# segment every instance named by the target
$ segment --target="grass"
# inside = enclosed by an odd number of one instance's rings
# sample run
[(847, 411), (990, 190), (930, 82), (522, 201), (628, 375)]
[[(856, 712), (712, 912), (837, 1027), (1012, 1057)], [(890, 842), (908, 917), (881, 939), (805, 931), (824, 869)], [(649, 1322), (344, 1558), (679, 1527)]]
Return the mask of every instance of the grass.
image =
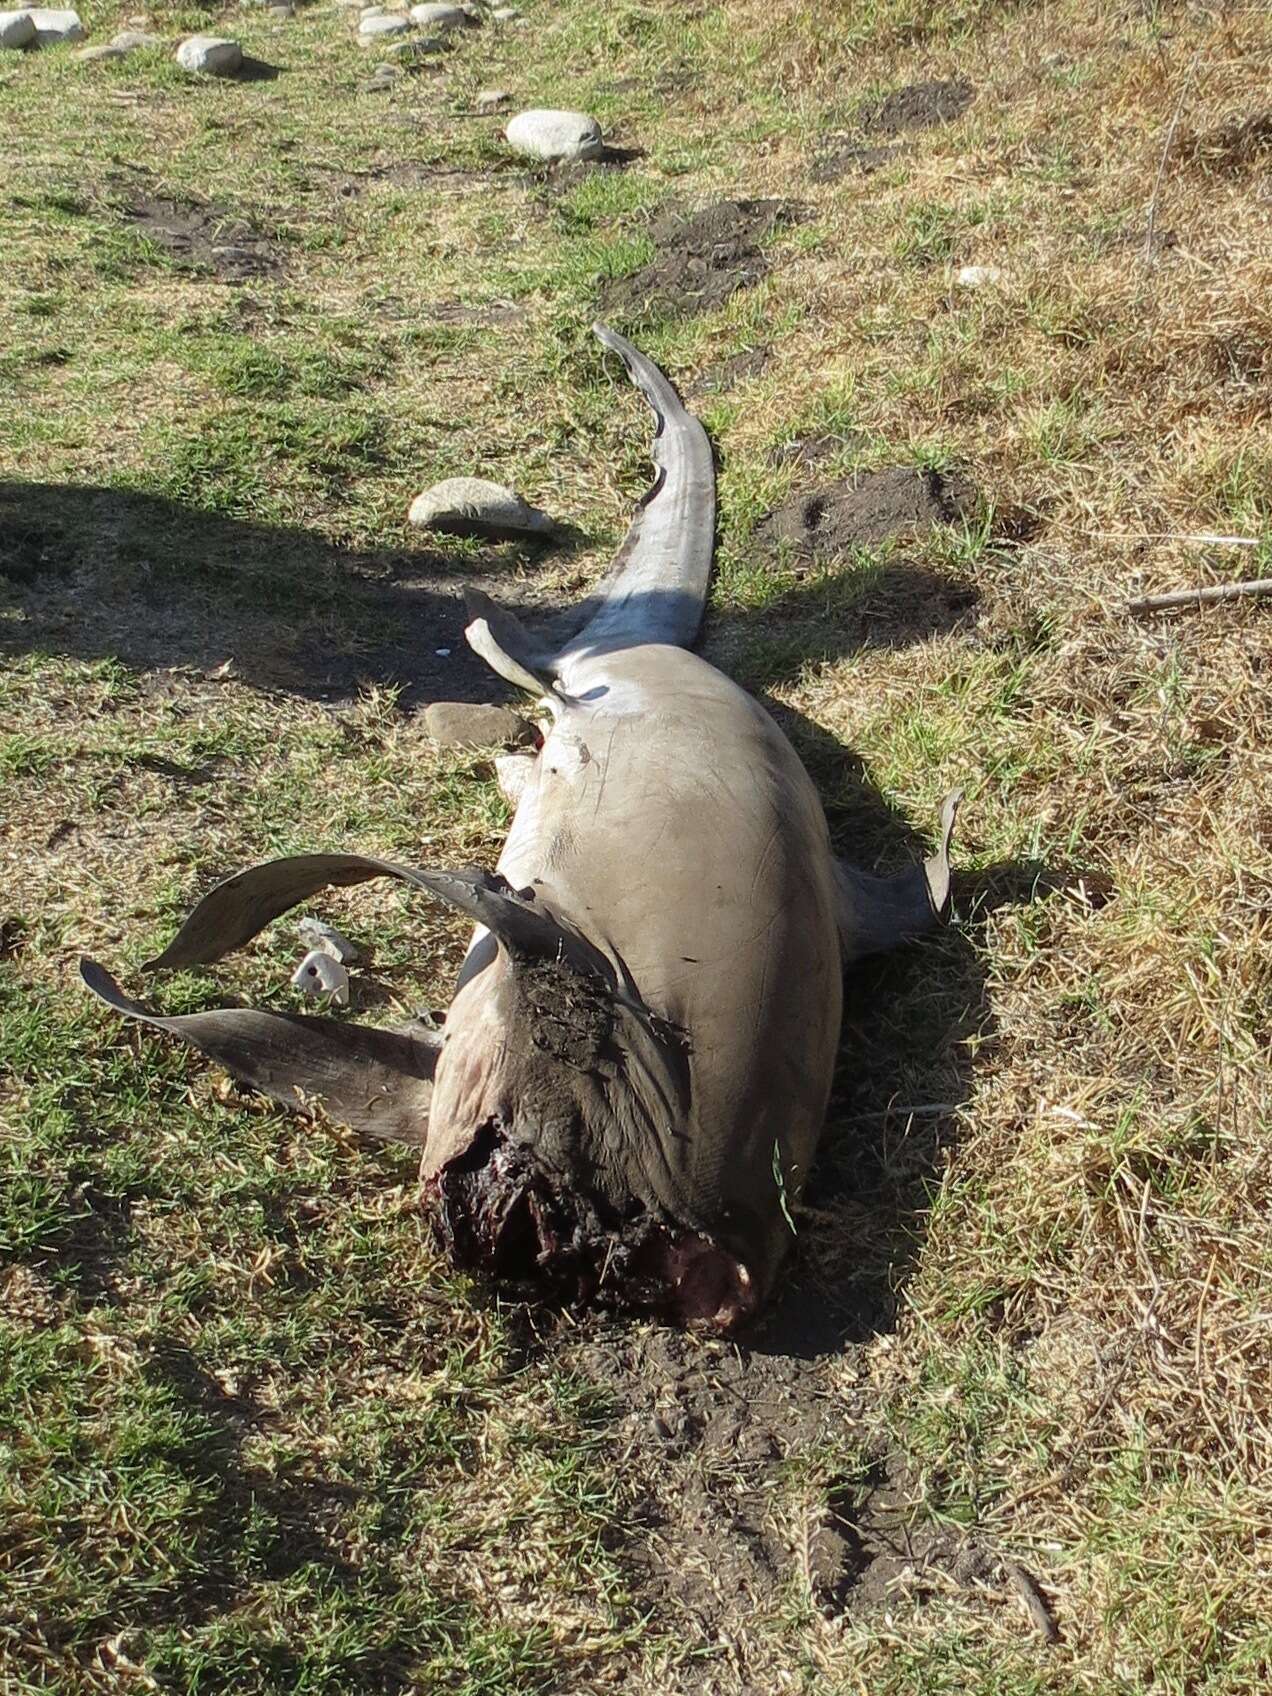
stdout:
[[(162, 33), (221, 28), (282, 71), (272, 83), (191, 83), (162, 51), (86, 66), (63, 50), (3, 55), (0, 118), (19, 177), (0, 211), (0, 562), (0, 775), (0, 1687), (18, 1693), (662, 1690), (1246, 1696), (1272, 1671), (1263, 1550), (1272, 1525), (1268, 1368), (1268, 614), (1259, 604), (1132, 622), (1127, 595), (1264, 570), (1272, 540), (1266, 124), (1270, 24), (1262, 9), (853, 0), (837, 6), (527, 4), (525, 28), (476, 30), (389, 95), (364, 95), (351, 15), (312, 6), (284, 26), (256, 12), (156, 6)], [(660, 315), (644, 337), (679, 382), (756, 347), (771, 358), (735, 389), (698, 400), (719, 449), (722, 533), (708, 654), (771, 700), (821, 785), (837, 840), (864, 865), (894, 863), (952, 785), (964, 784), (957, 925), (854, 986), (821, 1183), (795, 1211), (803, 1277), (871, 1319), (800, 1373), (834, 1428), (759, 1465), (710, 1448), (710, 1411), (682, 1463), (640, 1436), (679, 1386), (624, 1364), (645, 1334), (502, 1304), (451, 1274), (420, 1211), (411, 1161), (245, 1100), (210, 1068), (100, 1017), (75, 985), (75, 955), (98, 953), (128, 982), (214, 877), (268, 855), (330, 845), (425, 863), (493, 863), (509, 818), (485, 760), (435, 751), (390, 683), (401, 587), (420, 589), (413, 641), (431, 655), (454, 636), (453, 585), (473, 570), (523, 592), (573, 595), (606, 558), (645, 479), (645, 418), (587, 334), (598, 284), (647, 262), (651, 213), (773, 193), (805, 201), (810, 216), (772, 240), (770, 277), (699, 320)], [(814, 481), (893, 463), (962, 469), (982, 493), (976, 522), (800, 573), (752, 545), (763, 514)], [(322, 908), (374, 952), (359, 979), (377, 1021), (446, 1004), (464, 927), (375, 884)], [(423, 543), (404, 522), (418, 488), (461, 470), (506, 479), (588, 538), (565, 558)], [(867, 1525), (871, 1476), (886, 1465), (915, 1555), (873, 1607), (855, 1591), (826, 1619), (799, 1553), (807, 1520), (838, 1500)], [(588, 107), (641, 159), (562, 188), (513, 167), (472, 96), (505, 85), (517, 104)], [(661, 1576), (720, 1556), (678, 1526), (676, 1498), (747, 1502), (776, 1564), (707, 1625)], [(878, 171), (816, 182), (806, 167), (893, 89), (962, 74), (976, 99), (953, 125), (910, 133)], [(119, 215), (140, 194), (215, 204), (269, 245), (266, 268), (239, 283), (195, 271)], [(296, 941), (284, 921), (213, 974), (181, 974), (154, 992), (172, 1012), (241, 998), (288, 1008)], [(1008, 1557), (1036, 1576), (1062, 1634), (1044, 1646), (1002, 1575)], [(815, 474), (774, 460), (781, 443), (826, 434), (843, 444)], [(1197, 64), (1157, 200), (1154, 256), (1143, 245), (1164, 139), (1195, 54)], [(312, 682), (317, 655), (348, 657), (335, 704)], [(1261, 540), (1244, 551), (1180, 540), (1203, 530)], [(110, 5), (83, 14), (96, 42), (125, 23)], [(956, 286), (965, 264), (999, 266), (992, 288)], [(939, 1533), (981, 1565), (924, 1558)], [(950, 584), (970, 592), (953, 619), (932, 604)]]

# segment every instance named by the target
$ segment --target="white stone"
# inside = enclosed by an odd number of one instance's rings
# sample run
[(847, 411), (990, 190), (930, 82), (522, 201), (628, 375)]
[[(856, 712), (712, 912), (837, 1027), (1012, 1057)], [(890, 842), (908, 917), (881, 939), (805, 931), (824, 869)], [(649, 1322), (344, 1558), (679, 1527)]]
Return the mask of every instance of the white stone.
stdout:
[(521, 113), (511, 120), (505, 131), (506, 140), (516, 151), (544, 161), (593, 159), (603, 153), (603, 136), (597, 120), (589, 115), (576, 112), (537, 109)]
[(0, 49), (22, 49), (34, 42), (36, 35), (36, 27), (30, 11), (0, 11)]
[(445, 32), (465, 27), (470, 21), (462, 8), (454, 4), (431, 3), (412, 5), (409, 15), (415, 23), (425, 28)]
[(1003, 273), (1000, 268), (992, 265), (963, 266), (957, 273), (955, 281), (961, 287), (971, 289), (995, 285), (1002, 281)]
[(308, 915), (299, 920), (297, 928), (302, 943), (312, 952), (322, 952), (337, 960), (344, 966), (349, 966), (359, 959), (358, 947), (334, 927), (314, 915)]
[(127, 53), (135, 50), (161, 47), (165, 44), (163, 37), (141, 30), (132, 29), (118, 32), (111, 40), (110, 46), (121, 48)]
[(79, 42), (86, 39), (87, 34), (76, 11), (67, 9), (41, 8), (31, 8), (29, 15), (35, 27), (35, 41), (39, 46), (52, 45), (64, 42)]
[(500, 7), (491, 12), (492, 21), (499, 23), (511, 23), (520, 20), (522, 15), (518, 9), (513, 7)]
[(77, 49), (72, 57), (81, 62), (93, 62), (111, 59), (122, 59), (129, 56), (129, 48), (113, 43)]
[(323, 950), (315, 949), (305, 956), (292, 977), (291, 983), (311, 998), (329, 998), (338, 1005), (349, 1005), (349, 978), (347, 970), (339, 961)]
[(488, 89), (477, 92), (474, 103), (475, 109), (479, 112), (495, 112), (510, 103), (512, 97), (510, 91), (495, 89)]
[(409, 18), (403, 13), (379, 13), (361, 17), (359, 25), (359, 35), (369, 42), (381, 37), (407, 34), (413, 30), (414, 26)]
[(442, 481), (421, 493), (412, 504), (409, 513), (409, 523), (416, 528), (450, 534), (487, 537), (495, 539), (551, 534), (555, 527), (547, 515), (531, 507), (510, 488), (483, 479), (459, 477)]
[(241, 69), (243, 61), (241, 45), (235, 40), (197, 34), (184, 40), (177, 49), (176, 60), (187, 71), (214, 76), (233, 76)]

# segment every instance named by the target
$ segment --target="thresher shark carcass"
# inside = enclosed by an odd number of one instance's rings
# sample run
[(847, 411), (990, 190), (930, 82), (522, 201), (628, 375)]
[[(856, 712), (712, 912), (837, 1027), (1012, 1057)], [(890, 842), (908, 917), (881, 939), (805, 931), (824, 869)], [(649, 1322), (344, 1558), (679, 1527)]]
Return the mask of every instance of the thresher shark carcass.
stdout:
[(237, 1008), (162, 1018), (131, 1001), (98, 963), (80, 963), (86, 985), (115, 1010), (192, 1043), (240, 1080), (300, 1112), (320, 1109), (362, 1133), (421, 1145), (423, 1181), (443, 1239), (457, 1262), (566, 1297), (645, 1310), (721, 1332), (736, 1328), (766, 1300), (791, 1240), (790, 1209), (808, 1174), (825, 1118), (839, 1036), (844, 965), (918, 935), (938, 923), (949, 899), (948, 847), (958, 795), (946, 799), (934, 856), (891, 879), (869, 876), (836, 859), (814, 784), (774, 720), (753, 698), (690, 649), (704, 613), (715, 537), (714, 469), (708, 438), (659, 369), (620, 336), (598, 324), (599, 340), (620, 357), (656, 415), (655, 483), (640, 505), (615, 564), (568, 637), (546, 645), (483, 596), (470, 595), (468, 640), (501, 677), (535, 694), (552, 717), (540, 750), (526, 758), (514, 820), (496, 870), (423, 871), (347, 853), (306, 854), (249, 868), (211, 890), (152, 968), (215, 962), (321, 888), (394, 877), (462, 910), (476, 925), (441, 1032), (414, 1025), (389, 1030), (322, 1018)]

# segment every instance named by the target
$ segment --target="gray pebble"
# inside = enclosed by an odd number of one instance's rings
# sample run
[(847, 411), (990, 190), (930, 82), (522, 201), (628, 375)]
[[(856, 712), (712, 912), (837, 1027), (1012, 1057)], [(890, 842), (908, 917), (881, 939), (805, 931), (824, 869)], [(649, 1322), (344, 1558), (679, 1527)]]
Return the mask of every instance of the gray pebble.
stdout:
[(301, 940), (308, 950), (325, 952), (345, 966), (355, 963), (359, 957), (359, 948), (333, 926), (313, 915), (307, 915), (299, 920), (297, 928)]
[(445, 480), (422, 492), (413, 502), (408, 515), (411, 526), (440, 533), (499, 539), (551, 535), (556, 527), (550, 517), (529, 505), (514, 491), (502, 485), (479, 478), (459, 477)]
[(512, 710), (490, 705), (453, 702), (438, 702), (429, 706), (424, 713), (425, 728), (437, 747), (466, 749), (487, 748), (495, 746), (532, 746), (536, 740), (534, 728)]

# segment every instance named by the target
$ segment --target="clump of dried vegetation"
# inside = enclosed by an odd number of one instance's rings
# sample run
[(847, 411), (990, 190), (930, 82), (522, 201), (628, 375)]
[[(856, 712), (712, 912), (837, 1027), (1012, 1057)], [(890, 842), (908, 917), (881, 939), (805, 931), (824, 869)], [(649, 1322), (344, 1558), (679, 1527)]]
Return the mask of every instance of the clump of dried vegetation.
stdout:
[[(1272, 1525), (1268, 874), (1272, 871), (1268, 602), (1130, 618), (1130, 596), (1272, 571), (1272, 23), (1262, 6), (845, 0), (835, 6), (527, 4), (525, 30), (471, 32), (435, 68), (368, 97), (345, 13), (234, 17), (248, 50), (285, 66), (276, 82), (192, 86), (160, 52), (85, 66), (58, 52), (5, 56), (0, 408), (0, 1022), (0, 1684), (15, 1691), (790, 1690), (1251, 1693), (1272, 1675), (1265, 1550)], [(409, 706), (465, 689), (455, 585), (473, 573), (504, 594), (573, 593), (603, 559), (642, 480), (643, 421), (586, 341), (597, 292), (652, 260), (651, 214), (732, 197), (797, 199), (804, 212), (767, 237), (768, 275), (703, 316), (635, 312), (629, 324), (680, 381), (760, 348), (769, 355), (701, 403), (721, 453), (722, 536), (708, 652), (777, 707), (816, 774), (845, 854), (895, 861), (953, 783), (965, 784), (957, 926), (854, 986), (826, 1159), (799, 1215), (798, 1304), (836, 1316), (808, 1354), (798, 1446), (775, 1418), (760, 1456), (722, 1449), (710, 1396), (744, 1402), (803, 1346), (779, 1334), (726, 1374), (708, 1350), (650, 1358), (620, 1332), (498, 1303), (447, 1274), (417, 1209), (410, 1165), (248, 1103), (191, 1059), (104, 1022), (72, 983), (81, 947), (133, 971), (217, 873), (317, 843), (437, 864), (493, 860), (507, 817), (484, 762), (429, 749)], [(778, 501), (833, 477), (896, 463), (954, 470), (981, 491), (975, 518), (916, 540), (807, 565), (758, 555), (749, 538)], [(403, 514), (425, 481), (470, 469), (505, 479), (588, 534), (564, 560), (412, 539)], [(331, 902), (330, 917), (375, 946), (358, 1014), (442, 1005), (463, 938), (454, 923), (376, 890)], [(510, 167), (471, 96), (500, 82), (523, 104), (586, 106), (642, 158), (555, 184)], [(665, 1577), (707, 1521), (674, 1514), (701, 1445), (711, 1464), (695, 1486), (765, 1555), (691, 1605)], [(283, 926), (238, 962), (164, 986), (173, 1011), (237, 995), (287, 1006)], [(862, 124), (891, 93), (918, 84), (972, 86), (952, 117), (873, 140)], [(199, 265), (123, 211), (197, 209)], [(252, 233), (250, 275), (209, 236), (209, 204)], [(841, 1543), (837, 1577), (823, 1582), (811, 1530), (832, 1519)], [(652, 1417), (686, 1434), (674, 1465), (648, 1435)], [(901, 1553), (876, 1561), (882, 1500)], [(829, 440), (816, 466), (781, 449)]]

